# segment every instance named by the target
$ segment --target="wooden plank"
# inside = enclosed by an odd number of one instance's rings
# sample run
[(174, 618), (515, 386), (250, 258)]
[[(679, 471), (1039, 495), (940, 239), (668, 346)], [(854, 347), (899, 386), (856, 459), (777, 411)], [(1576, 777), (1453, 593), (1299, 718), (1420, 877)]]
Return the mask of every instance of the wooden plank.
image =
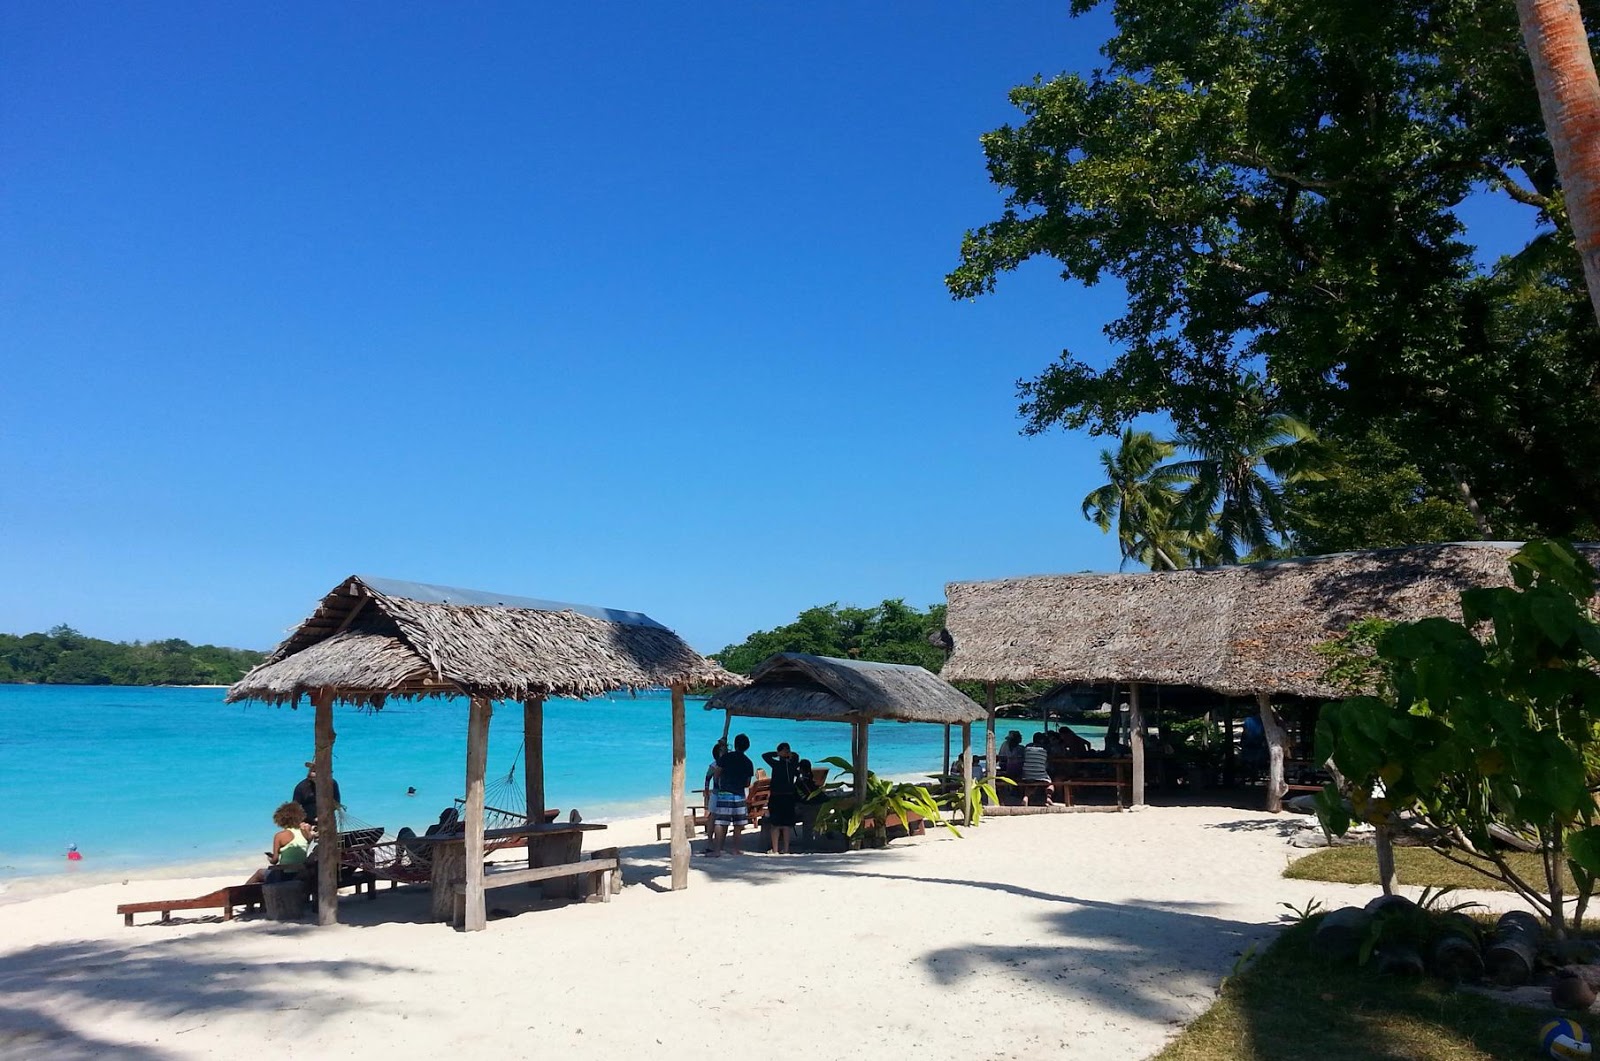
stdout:
[(1131, 749), (1132, 769), (1132, 803), (1136, 806), (1145, 806), (1145, 751), (1144, 730), (1139, 683), (1131, 683), (1130, 688), (1129, 738)]
[(482, 931), (486, 926), (486, 914), (483, 890), (484, 874), (483, 863), (485, 839), (484, 830), (484, 782), (488, 731), (492, 709), (487, 697), (476, 695), (471, 698), (467, 752), (466, 780), (464, 894), (465, 905), (462, 923), (465, 931)]
[(317, 797), (317, 817), (316, 826), (319, 851), (317, 859), (317, 924), (323, 926), (337, 924), (338, 878), (340, 859), (337, 819), (337, 801), (334, 797), (332, 755), (336, 735), (333, 722), (333, 690), (325, 687), (314, 691), (312, 698), (315, 709), (314, 731), (315, 735), (314, 772)]
[(671, 830), (670, 850), (671, 860), (671, 890), (685, 890), (688, 883), (689, 861), (689, 839), (684, 819), (686, 803), (686, 726), (684, 688), (680, 685), (674, 685), (671, 690), (672, 749), (670, 810)]
[[(490, 890), (497, 888), (618, 869), (619, 862), (614, 858), (593, 858), (587, 860), (511, 870), (495, 870), (484, 874), (482, 888)], [(467, 884), (457, 884), (456, 889), (464, 895)]]
[(1266, 693), (1257, 693), (1257, 700), (1268, 750), (1269, 764), (1267, 785), (1266, 808), (1271, 813), (1282, 812), (1282, 799), (1286, 789), (1284, 782), (1284, 762), (1287, 739), (1285, 730), (1277, 713), (1271, 703), (1270, 695)]

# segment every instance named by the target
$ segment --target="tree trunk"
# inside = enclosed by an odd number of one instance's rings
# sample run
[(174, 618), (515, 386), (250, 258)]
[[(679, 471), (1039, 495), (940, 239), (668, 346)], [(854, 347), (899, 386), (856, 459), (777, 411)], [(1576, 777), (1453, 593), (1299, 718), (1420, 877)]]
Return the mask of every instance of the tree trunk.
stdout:
[[(671, 712), (672, 746), (670, 808), (670, 835), (671, 890), (684, 890), (688, 883), (690, 852), (690, 839), (686, 821), (686, 724), (684, 687), (675, 684), (671, 690)], [(706, 814), (711, 814), (711, 807), (706, 807)]]
[(1516, 6), (1564, 196), (1565, 204), (1593, 307), (1600, 319), (1600, 87), (1577, 0), (1517, 0)]
[(1286, 790), (1284, 779), (1284, 761), (1287, 736), (1278, 715), (1272, 706), (1269, 693), (1258, 693), (1257, 698), (1264, 734), (1268, 749), (1268, 771), (1266, 809), (1272, 813), (1282, 812), (1282, 800)]
[(1375, 843), (1380, 884), (1385, 895), (1394, 895), (1398, 884), (1391, 833), (1387, 822), (1381, 822), (1376, 825), (1375, 834)]
[(331, 689), (322, 688), (315, 691), (312, 698), (315, 709), (315, 736), (314, 765), (317, 799), (317, 894), (318, 900), (317, 921), (320, 926), (337, 924), (338, 880), (342, 854), (336, 816), (339, 803), (334, 796), (332, 769), (332, 755), (336, 734), (333, 721), (333, 693)]
[(1129, 736), (1131, 759), (1131, 801), (1134, 806), (1145, 806), (1145, 748), (1143, 720), (1140, 701), (1140, 684), (1131, 683), (1129, 695)]
[(1480, 540), (1487, 541), (1493, 540), (1494, 534), (1492, 527), (1482, 512), (1478, 502), (1469, 484), (1456, 465), (1452, 463), (1446, 466), (1446, 470), (1453, 480), (1469, 512), (1474, 520)]

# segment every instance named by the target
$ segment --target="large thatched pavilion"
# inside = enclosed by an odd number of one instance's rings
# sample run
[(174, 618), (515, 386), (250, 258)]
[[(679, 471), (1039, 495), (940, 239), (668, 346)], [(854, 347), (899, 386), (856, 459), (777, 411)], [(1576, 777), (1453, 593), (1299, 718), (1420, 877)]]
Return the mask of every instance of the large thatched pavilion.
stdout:
[[(466, 929), (483, 929), (484, 779), (488, 729), (493, 700), (521, 702), (525, 729), (527, 815), (536, 822), (544, 811), (543, 704), (547, 697), (584, 698), (612, 691), (667, 687), (672, 691), (672, 885), (675, 890), (688, 884), (688, 836), (683, 826), (685, 741), (684, 692), (690, 685), (715, 686), (740, 680), (698, 654), (672, 631), (644, 614), (354, 575), (326, 595), (310, 616), (262, 663), (229, 689), (227, 699), (296, 704), (305, 696), (315, 705), (315, 774), (320, 792), (331, 790), (334, 702), (381, 708), (387, 698), (468, 697), (470, 701), (466, 778)], [(319, 859), (319, 923), (332, 924), (336, 918), (337, 859)], [(336, 835), (334, 802), (319, 800), (317, 830), (323, 837)]]
[[(1284, 732), (1273, 697), (1334, 698), (1342, 693), (1323, 678), (1326, 663), (1315, 648), (1366, 616), (1408, 621), (1429, 616), (1460, 617), (1458, 595), (1464, 588), (1511, 585), (1508, 562), (1518, 543), (1472, 542), (1368, 551), (1217, 568), (1128, 574), (1047, 575), (947, 585), (946, 647), (951, 653), (941, 675), (951, 681), (977, 681), (989, 685), (991, 709), (995, 682), (1040, 680), (1129, 686), (1133, 733), (1141, 733), (1140, 690), (1142, 685), (1185, 686), (1256, 698), (1269, 745), (1268, 808), (1279, 809), (1283, 792)], [(1134, 803), (1143, 802), (1143, 740), (1134, 738)], [(988, 721), (988, 754), (994, 755), (994, 717)], [(1595, 560), (1600, 549), (1585, 546), (1583, 550)]]
[[(868, 770), (869, 732), (872, 721), (889, 720), (962, 726), (963, 777), (971, 778), (971, 723), (986, 716), (985, 709), (935, 674), (919, 666), (880, 663), (786, 652), (772, 655), (751, 672), (749, 685), (722, 688), (706, 703), (707, 710), (723, 710), (732, 716), (849, 723), (852, 727), (856, 790), (860, 792)], [(967, 786), (964, 799), (965, 818), (970, 821), (971, 785)]]

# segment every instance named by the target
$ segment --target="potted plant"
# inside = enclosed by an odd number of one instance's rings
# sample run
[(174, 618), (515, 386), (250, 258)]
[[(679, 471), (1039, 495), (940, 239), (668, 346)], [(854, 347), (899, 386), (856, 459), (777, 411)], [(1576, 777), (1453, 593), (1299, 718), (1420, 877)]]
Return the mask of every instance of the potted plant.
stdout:
[[(853, 791), (842, 795), (843, 783), (836, 780), (823, 787), (828, 794), (817, 816), (816, 829), (818, 833), (837, 835), (849, 847), (883, 847), (889, 843), (889, 819), (896, 817), (906, 827), (917, 817), (943, 825), (959, 837), (959, 831), (943, 818), (938, 800), (922, 785), (906, 782), (893, 782), (868, 771), (862, 795)], [(822, 760), (854, 777), (854, 765), (838, 756)]]

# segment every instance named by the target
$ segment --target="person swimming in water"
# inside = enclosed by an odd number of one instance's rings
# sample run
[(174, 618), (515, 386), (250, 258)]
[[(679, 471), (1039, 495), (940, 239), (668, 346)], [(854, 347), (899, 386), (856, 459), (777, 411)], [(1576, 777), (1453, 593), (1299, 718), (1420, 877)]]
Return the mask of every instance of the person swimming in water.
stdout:
[(82, 861), (83, 855), (79, 852), (78, 847), (74, 842), (67, 846), (67, 852), (66, 856), (67, 860), (73, 862)]

